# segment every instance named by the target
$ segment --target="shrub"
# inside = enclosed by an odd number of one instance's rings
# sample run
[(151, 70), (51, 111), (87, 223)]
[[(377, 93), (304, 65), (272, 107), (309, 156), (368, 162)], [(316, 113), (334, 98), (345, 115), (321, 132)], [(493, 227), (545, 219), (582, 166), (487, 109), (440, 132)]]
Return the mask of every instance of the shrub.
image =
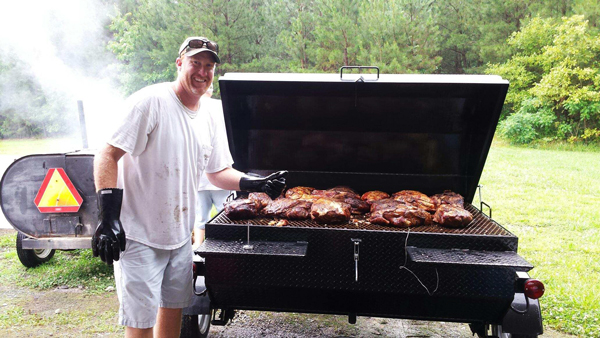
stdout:
[(518, 112), (509, 116), (501, 122), (499, 128), (500, 134), (508, 139), (511, 143), (522, 144), (526, 144), (538, 139), (551, 136), (556, 133), (555, 122), (556, 118), (551, 108), (541, 105), (538, 100), (532, 98), (524, 101)]

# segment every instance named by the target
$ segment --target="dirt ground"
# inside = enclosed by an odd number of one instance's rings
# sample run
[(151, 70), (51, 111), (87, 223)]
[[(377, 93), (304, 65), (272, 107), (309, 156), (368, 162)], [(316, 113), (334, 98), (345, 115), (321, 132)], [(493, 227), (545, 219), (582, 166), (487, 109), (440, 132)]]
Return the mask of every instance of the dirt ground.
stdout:
[[(0, 337), (123, 337), (123, 328), (117, 325), (118, 299), (112, 287), (103, 294), (92, 294), (81, 288), (71, 288), (61, 287), (43, 291), (11, 285), (0, 285), (0, 319), (9, 319), (10, 327), (0, 327)], [(209, 336), (214, 337), (404, 337), (420, 337), (443, 338), (447, 337), (466, 338), (472, 336), (467, 324), (364, 317), (357, 317), (357, 324), (349, 324), (346, 316), (245, 311), (238, 311), (232, 321), (226, 326), (212, 326)], [(574, 337), (553, 330), (546, 329), (543, 338), (565, 338)], [(15, 231), (0, 229), (0, 235)]]
[[(5, 309), (19, 306), (23, 308), (23, 315), (30, 318), (23, 321), (15, 320), (15, 325), (3, 331), (2, 337), (123, 337), (123, 330), (116, 325), (118, 304), (117, 298), (114, 292), (98, 295), (89, 294), (82, 289), (64, 289), (58, 288), (46, 291), (37, 291), (2, 284), (0, 288), (0, 316), (5, 315)], [(473, 337), (467, 324), (431, 322), (363, 317), (359, 317), (355, 325), (348, 324), (345, 316), (238, 311), (234, 319), (226, 326), (212, 326), (209, 336), (214, 337), (410, 337), (429, 337), (433, 338), (452, 337)], [(554, 338), (573, 337), (549, 330), (541, 337)], [(81, 313), (95, 313), (99, 315), (84, 322), (72, 318), (79, 318)]]

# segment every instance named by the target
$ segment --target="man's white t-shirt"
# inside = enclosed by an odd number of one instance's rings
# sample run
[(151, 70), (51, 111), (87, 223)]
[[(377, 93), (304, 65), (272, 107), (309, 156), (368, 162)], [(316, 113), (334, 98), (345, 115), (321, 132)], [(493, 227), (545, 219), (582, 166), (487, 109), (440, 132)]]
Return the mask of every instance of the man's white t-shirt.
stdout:
[(193, 127), (192, 123), (208, 123), (204, 115), (188, 109), (180, 102), (172, 88), (172, 83), (162, 83), (149, 86), (135, 93), (126, 100), (126, 117), (108, 143), (127, 152), (119, 162), (118, 187), (124, 189), (120, 221), (121, 219), (127, 238), (156, 248), (169, 250), (180, 247), (190, 240), (195, 217), (196, 192), (199, 178), (203, 171), (217, 172), (231, 165), (229, 150), (226, 143), (224, 147), (228, 152), (221, 154), (222, 145), (207, 143), (205, 138), (199, 136), (203, 128)]
[[(229, 166), (232, 166), (233, 162), (228, 146), (225, 123), (224, 118), (222, 104), (220, 100), (214, 99), (207, 97), (201, 97), (201, 106), (199, 110), (199, 115), (208, 118), (208, 123), (197, 123), (194, 121), (198, 129), (202, 143), (210, 142), (210, 144), (221, 146), (227, 146), (227, 149), (213, 149), (212, 151), (221, 154), (227, 154)], [(200, 177), (199, 182), (198, 191), (209, 190), (223, 190), (210, 183), (206, 175), (206, 170)], [(202, 129), (207, 126), (208, 130)], [(216, 171), (219, 171), (226, 168), (222, 168)]]

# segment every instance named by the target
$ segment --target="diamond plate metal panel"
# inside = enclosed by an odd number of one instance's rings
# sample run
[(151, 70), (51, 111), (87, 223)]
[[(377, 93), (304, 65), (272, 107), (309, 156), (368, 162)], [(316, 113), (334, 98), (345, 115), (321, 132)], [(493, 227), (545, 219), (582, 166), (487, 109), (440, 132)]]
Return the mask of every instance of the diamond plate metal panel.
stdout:
[(482, 251), (458, 249), (449, 250), (441, 249), (428, 249), (408, 247), (409, 258), (416, 263), (431, 263), (440, 264), (490, 266), (490, 267), (499, 266), (512, 267), (520, 271), (528, 271), (534, 267), (514, 252), (490, 251)]
[(231, 255), (255, 255), (278, 256), (293, 256), (302, 257), (306, 255), (307, 242), (286, 242), (256, 241), (245, 242), (237, 241), (225, 241), (221, 240), (206, 239), (196, 252), (205, 253)]

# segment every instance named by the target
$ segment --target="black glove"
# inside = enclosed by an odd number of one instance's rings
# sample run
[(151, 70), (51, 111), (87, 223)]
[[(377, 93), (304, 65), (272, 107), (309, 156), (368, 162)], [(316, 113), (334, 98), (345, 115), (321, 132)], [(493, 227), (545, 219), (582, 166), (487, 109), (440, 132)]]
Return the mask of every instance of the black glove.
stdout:
[(280, 171), (270, 175), (266, 177), (259, 177), (243, 176), (240, 180), (239, 185), (241, 191), (256, 192), (264, 192), (268, 194), (273, 200), (280, 195), (284, 189), (286, 185), (286, 181), (287, 171)]
[(126, 241), (125, 232), (120, 221), (120, 215), (123, 193), (122, 189), (111, 188), (113, 189), (101, 189), (98, 193), (99, 220), (97, 228), (92, 238), (92, 248), (94, 257), (100, 256), (101, 260), (105, 262), (109, 265), (113, 265), (113, 260), (118, 261), (120, 257), (120, 252), (125, 250)]

